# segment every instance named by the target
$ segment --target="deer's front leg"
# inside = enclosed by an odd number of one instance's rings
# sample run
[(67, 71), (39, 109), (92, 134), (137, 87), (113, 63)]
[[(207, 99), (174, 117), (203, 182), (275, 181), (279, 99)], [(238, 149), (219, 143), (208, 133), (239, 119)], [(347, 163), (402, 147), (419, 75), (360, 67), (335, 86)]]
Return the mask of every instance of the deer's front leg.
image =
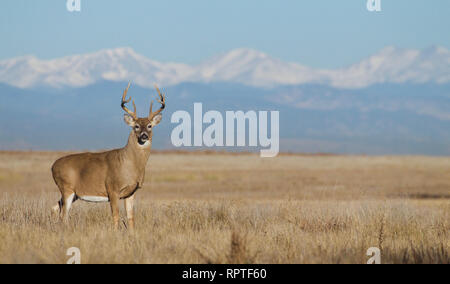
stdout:
[(134, 193), (133, 195), (126, 199), (125, 200), (125, 207), (127, 215), (128, 223), (130, 229), (133, 230), (134, 228), (134, 195), (135, 197)]
[(114, 230), (118, 230), (119, 226), (119, 205), (118, 207), (119, 198), (118, 194), (113, 193), (109, 195), (111, 209), (114, 226)]

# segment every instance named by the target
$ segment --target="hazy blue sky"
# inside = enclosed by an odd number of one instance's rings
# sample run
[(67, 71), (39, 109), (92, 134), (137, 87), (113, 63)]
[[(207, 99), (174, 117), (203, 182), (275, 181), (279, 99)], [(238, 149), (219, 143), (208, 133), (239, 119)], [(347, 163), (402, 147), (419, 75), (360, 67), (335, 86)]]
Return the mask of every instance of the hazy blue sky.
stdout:
[(286, 61), (293, 61), (314, 67), (338, 67), (353, 63), (388, 45), (409, 48), (422, 48), (432, 45), (450, 46), (450, 0), (382, 0), (382, 13), (371, 13), (366, 10), (366, 0), (290, 0), (222, 0), (182, 0), (154, 1), (142, 0), (124, 1), (102, 0), (81, 0), (82, 10), (79, 14), (66, 11), (66, 0), (3, 0), (0, 4), (0, 59), (30, 54), (46, 59), (67, 55), (90, 52), (105, 48), (130, 46), (140, 53), (155, 60), (197, 63), (208, 57), (234, 48), (245, 47), (254, 48)]

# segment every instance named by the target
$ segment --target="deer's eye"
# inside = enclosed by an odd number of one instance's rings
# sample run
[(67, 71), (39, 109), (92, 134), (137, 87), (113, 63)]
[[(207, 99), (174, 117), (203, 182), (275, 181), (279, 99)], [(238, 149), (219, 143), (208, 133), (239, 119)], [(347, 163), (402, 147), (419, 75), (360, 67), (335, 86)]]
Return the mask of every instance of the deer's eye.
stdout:
[(139, 130), (140, 129), (139, 125), (136, 125), (135, 128), (135, 130)]
[(150, 124), (146, 127), (149, 129), (153, 128), (152, 127), (152, 125)]

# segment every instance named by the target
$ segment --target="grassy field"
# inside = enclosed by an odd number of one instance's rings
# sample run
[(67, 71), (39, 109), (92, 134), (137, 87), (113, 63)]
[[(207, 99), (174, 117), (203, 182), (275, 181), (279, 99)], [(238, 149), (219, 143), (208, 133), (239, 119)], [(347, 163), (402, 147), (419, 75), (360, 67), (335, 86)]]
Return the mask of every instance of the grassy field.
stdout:
[[(450, 263), (450, 157), (393, 157), (281, 155), (273, 159), (262, 159), (255, 155), (245, 154), (240, 155), (205, 153), (153, 153), (148, 164), (145, 186), (137, 194), (136, 230), (132, 233), (126, 230), (125, 223), (119, 232), (112, 231), (109, 204), (74, 203), (68, 226), (64, 226), (52, 217), (50, 209), (60, 197), (50, 173), (51, 164), (64, 153), (0, 152), (0, 263), (63, 263), (67, 262), (66, 250), (71, 247), (80, 247), (82, 263), (367, 263), (366, 251), (370, 247), (380, 247), (382, 263)], [(122, 221), (126, 219), (122, 208)]]

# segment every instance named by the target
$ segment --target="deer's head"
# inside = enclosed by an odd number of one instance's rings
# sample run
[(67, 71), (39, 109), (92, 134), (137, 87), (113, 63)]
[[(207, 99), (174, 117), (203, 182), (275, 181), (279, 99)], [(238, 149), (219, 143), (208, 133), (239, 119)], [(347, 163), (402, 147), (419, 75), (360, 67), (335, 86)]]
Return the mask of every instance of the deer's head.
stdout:
[(160, 92), (159, 88), (155, 84), (155, 87), (158, 93), (159, 97), (158, 101), (161, 105), (160, 109), (154, 112), (152, 110), (153, 102), (151, 103), (148, 117), (142, 118), (138, 118), (136, 112), (136, 107), (134, 101), (132, 102), (134, 110), (132, 113), (124, 104), (131, 102), (131, 96), (127, 101), (126, 99), (127, 93), (130, 86), (130, 83), (129, 83), (123, 94), (121, 106), (126, 113), (124, 117), (125, 122), (132, 128), (137, 140), (139, 145), (144, 146), (151, 142), (153, 128), (161, 121), (162, 117), (161, 112), (165, 107), (165, 96)]

